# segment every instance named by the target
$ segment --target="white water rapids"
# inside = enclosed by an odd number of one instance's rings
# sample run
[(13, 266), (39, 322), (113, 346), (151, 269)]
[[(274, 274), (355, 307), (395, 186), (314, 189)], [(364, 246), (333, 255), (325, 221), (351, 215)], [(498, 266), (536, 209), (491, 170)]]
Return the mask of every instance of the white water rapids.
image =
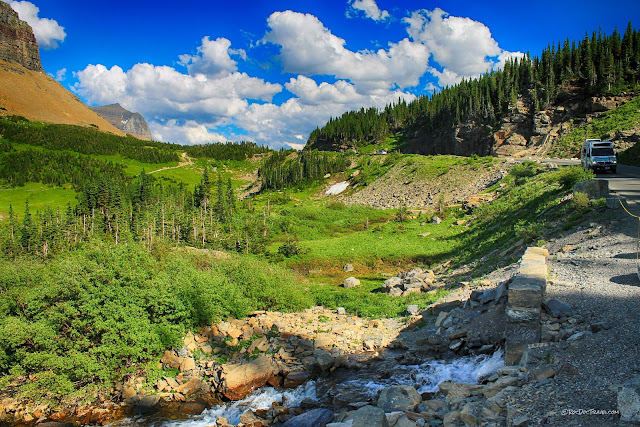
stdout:
[[(394, 376), (386, 380), (374, 379), (356, 379), (343, 382), (340, 386), (359, 390), (372, 397), (383, 388), (393, 385), (414, 385), (420, 393), (437, 391), (440, 383), (449, 380), (460, 383), (477, 383), (490, 376), (505, 364), (502, 351), (498, 351), (491, 356), (484, 355), (480, 356), (459, 358), (451, 361), (430, 361), (420, 365), (399, 366)], [(284, 402), (284, 406), (295, 407), (306, 398), (317, 399), (316, 388), (317, 384), (312, 380), (295, 389), (286, 391), (279, 391), (270, 387), (262, 388), (255, 393), (242, 400), (211, 408), (206, 410), (201, 414), (186, 420), (157, 422), (152, 425), (167, 427), (195, 427), (215, 425), (216, 419), (221, 416), (227, 418), (231, 424), (238, 424), (240, 415), (250, 409), (266, 409), (271, 408), (273, 402)], [(129, 419), (134, 423), (144, 421)]]

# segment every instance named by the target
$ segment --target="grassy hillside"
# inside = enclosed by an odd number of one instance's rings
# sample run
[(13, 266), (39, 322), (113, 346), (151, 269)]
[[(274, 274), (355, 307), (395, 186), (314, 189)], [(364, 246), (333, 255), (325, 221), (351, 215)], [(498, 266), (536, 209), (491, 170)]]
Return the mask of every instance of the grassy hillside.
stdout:
[(0, 92), (2, 96), (0, 100), (0, 116), (20, 115), (31, 120), (53, 123), (78, 125), (85, 127), (95, 127), (105, 132), (123, 136), (124, 132), (116, 128), (86, 106), (82, 101), (47, 74), (29, 70), (17, 64), (4, 61), (0, 61)]

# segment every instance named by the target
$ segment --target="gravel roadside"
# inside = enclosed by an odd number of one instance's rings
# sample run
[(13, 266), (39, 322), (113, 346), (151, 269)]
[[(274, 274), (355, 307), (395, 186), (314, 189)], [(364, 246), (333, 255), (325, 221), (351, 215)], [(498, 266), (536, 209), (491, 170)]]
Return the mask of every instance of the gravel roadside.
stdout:
[(551, 253), (548, 263), (551, 273), (546, 299), (556, 298), (567, 303), (581, 315), (587, 325), (607, 321), (612, 327), (577, 340), (550, 343), (546, 351), (551, 357), (550, 362), (562, 369), (552, 378), (539, 382), (528, 383), (513, 393), (511, 411), (525, 413), (533, 425), (574, 426), (624, 426), (617, 413), (617, 386), (640, 374), (640, 282), (637, 275), (636, 258), (638, 220), (628, 215), (621, 209), (609, 209), (597, 223), (592, 223), (551, 242), (547, 246)]

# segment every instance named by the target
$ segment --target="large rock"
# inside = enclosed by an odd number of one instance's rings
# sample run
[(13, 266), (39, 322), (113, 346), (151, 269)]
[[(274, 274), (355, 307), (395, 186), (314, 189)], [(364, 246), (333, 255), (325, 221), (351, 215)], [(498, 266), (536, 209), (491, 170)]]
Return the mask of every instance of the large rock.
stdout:
[(285, 427), (324, 427), (333, 420), (334, 413), (330, 410), (322, 408), (318, 408), (291, 418), (282, 425)]
[(19, 19), (18, 13), (13, 10), (7, 3), (0, 1), (0, 60), (16, 63), (21, 65), (27, 69), (40, 72), (44, 71), (41, 64), (38, 45), (32, 29), (28, 23)]
[(578, 192), (585, 193), (590, 199), (594, 199), (607, 198), (609, 195), (609, 181), (605, 179), (592, 179), (586, 181), (580, 182), (575, 184), (573, 188), (573, 192)]
[(351, 427), (389, 427), (389, 425), (383, 409), (369, 405), (367, 405), (355, 411), (348, 412), (344, 422), (346, 425), (351, 420)]
[(386, 412), (399, 411), (413, 411), (416, 406), (423, 400), (420, 395), (412, 386), (401, 385), (397, 386), (386, 387), (382, 390), (378, 399), (377, 406)]
[(352, 276), (347, 278), (346, 278), (343, 283), (343, 287), (346, 288), (353, 288), (360, 285), (360, 281), (356, 278)]
[(543, 302), (542, 306), (545, 311), (551, 316), (556, 318), (567, 317), (573, 316), (575, 312), (572, 307), (565, 303), (556, 299), (553, 299)]
[(229, 400), (238, 400), (243, 398), (249, 394), (254, 390), (266, 384), (267, 381), (277, 373), (276, 368), (271, 359), (267, 356), (262, 356), (249, 363), (233, 368), (228, 372), (224, 372), (224, 381), (222, 385), (222, 392)]
[(618, 387), (617, 402), (617, 407), (622, 421), (640, 423), (640, 377), (635, 377)]

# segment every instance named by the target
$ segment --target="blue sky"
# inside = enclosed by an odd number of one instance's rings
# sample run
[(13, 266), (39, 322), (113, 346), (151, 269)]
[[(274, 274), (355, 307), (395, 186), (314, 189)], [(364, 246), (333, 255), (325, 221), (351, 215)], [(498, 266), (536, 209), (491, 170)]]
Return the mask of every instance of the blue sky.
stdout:
[(37, 0), (8, 2), (33, 28), (39, 43), (44, 69), (91, 106), (118, 102), (128, 109), (142, 113), (150, 124), (155, 140), (185, 144), (248, 140), (278, 148), (285, 146), (302, 147), (313, 128), (346, 111), (370, 106), (381, 107), (400, 98), (409, 99), (500, 67), (506, 59), (528, 52), (535, 56), (547, 45), (567, 38), (578, 40), (600, 28), (607, 34), (617, 27), (622, 34), (628, 22), (640, 20), (640, 1), (547, 1), (527, 2), (346, 0), (342, 1), (273, 0), (253, 1), (133, 1), (85, 2)]

